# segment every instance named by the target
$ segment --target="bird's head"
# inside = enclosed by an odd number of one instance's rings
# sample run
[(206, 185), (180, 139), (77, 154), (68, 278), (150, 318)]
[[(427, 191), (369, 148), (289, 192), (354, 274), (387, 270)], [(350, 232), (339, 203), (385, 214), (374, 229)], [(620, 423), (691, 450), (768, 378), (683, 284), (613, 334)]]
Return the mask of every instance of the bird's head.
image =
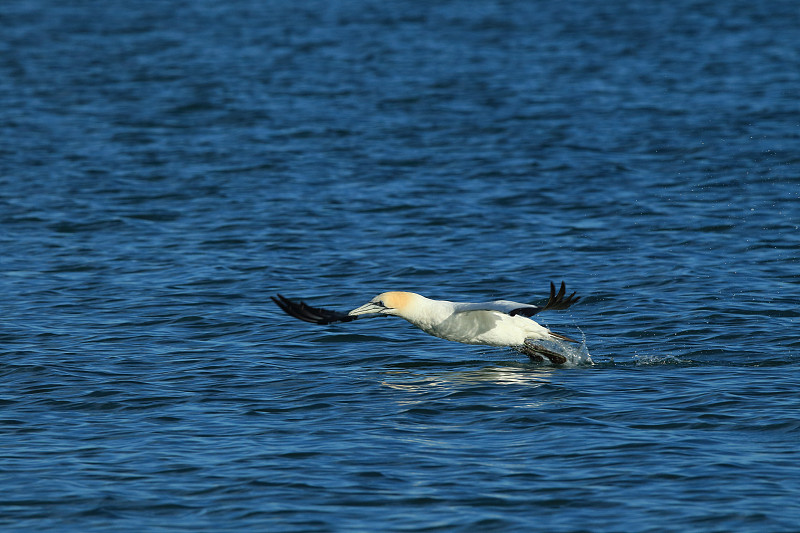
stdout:
[(418, 295), (409, 292), (392, 291), (382, 293), (375, 297), (367, 303), (347, 313), (352, 316), (367, 314), (378, 314), (400, 316), (404, 315), (412, 304), (414, 299)]

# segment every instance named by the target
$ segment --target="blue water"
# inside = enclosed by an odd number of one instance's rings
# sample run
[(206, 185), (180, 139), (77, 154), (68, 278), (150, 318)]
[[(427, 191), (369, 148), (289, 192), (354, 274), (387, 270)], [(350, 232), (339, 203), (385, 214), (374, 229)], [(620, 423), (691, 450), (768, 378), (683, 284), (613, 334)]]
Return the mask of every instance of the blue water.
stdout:
[[(800, 523), (800, 99), (800, 12), (795, 1), (447, 2), (103, 1), (5, 0), (0, 15), (0, 527), (4, 531), (797, 531)], [(546, 326), (584, 341), (578, 351), (592, 359), (559, 368), (534, 364), (513, 350), (455, 344), (427, 336), (398, 318), (320, 327), (292, 320), (268, 300), (277, 292), (341, 311), (354, 308), (386, 289), (412, 290), (434, 298), (474, 301), (502, 298), (539, 303), (562, 278), (584, 298), (568, 311), (540, 315)]]

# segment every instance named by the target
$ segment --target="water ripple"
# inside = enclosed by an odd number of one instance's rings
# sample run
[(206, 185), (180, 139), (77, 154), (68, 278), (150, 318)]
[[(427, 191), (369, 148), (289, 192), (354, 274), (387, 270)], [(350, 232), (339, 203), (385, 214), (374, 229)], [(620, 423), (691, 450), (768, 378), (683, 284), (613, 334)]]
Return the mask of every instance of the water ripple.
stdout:
[[(340, 3), (235, 2), (59, 4), (12, 0), (4, 3), (0, 61), (0, 288), (4, 299), (0, 325), (0, 472), (0, 526), (4, 531), (219, 530), (448, 530), (647, 531), (661, 530), (794, 531), (798, 522), (797, 303), (800, 299), (796, 100), (798, 12), (793, 2), (685, 2), (634, 4), (492, 2), (433, 4), (350, 0)], [(277, 292), (345, 310), (386, 289), (408, 289), (436, 298), (473, 301), (501, 298), (537, 302), (562, 278), (584, 298), (567, 312), (541, 315), (546, 325), (583, 341), (565, 349), (573, 363), (560, 368), (536, 364), (512, 350), (451, 344), (425, 335), (401, 320), (368, 321), (321, 328), (290, 320), (268, 301)]]

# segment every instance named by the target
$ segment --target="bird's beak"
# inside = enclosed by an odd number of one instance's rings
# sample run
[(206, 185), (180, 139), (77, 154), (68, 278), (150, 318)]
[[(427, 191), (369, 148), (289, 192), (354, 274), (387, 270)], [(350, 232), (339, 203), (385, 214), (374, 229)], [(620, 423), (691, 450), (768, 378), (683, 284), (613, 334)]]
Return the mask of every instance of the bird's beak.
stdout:
[(349, 311), (348, 315), (352, 316), (356, 316), (366, 314), (373, 314), (380, 313), (387, 308), (379, 303), (369, 302), (368, 303), (350, 311)]

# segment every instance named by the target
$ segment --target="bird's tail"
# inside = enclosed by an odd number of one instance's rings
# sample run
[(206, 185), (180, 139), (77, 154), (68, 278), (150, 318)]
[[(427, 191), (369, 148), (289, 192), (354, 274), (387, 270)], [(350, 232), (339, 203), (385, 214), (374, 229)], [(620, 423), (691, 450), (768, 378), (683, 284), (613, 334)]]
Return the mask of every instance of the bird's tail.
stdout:
[(563, 335), (549, 331), (549, 335), (554, 338), (557, 339), (578, 344), (580, 342), (571, 338), (564, 335)]

